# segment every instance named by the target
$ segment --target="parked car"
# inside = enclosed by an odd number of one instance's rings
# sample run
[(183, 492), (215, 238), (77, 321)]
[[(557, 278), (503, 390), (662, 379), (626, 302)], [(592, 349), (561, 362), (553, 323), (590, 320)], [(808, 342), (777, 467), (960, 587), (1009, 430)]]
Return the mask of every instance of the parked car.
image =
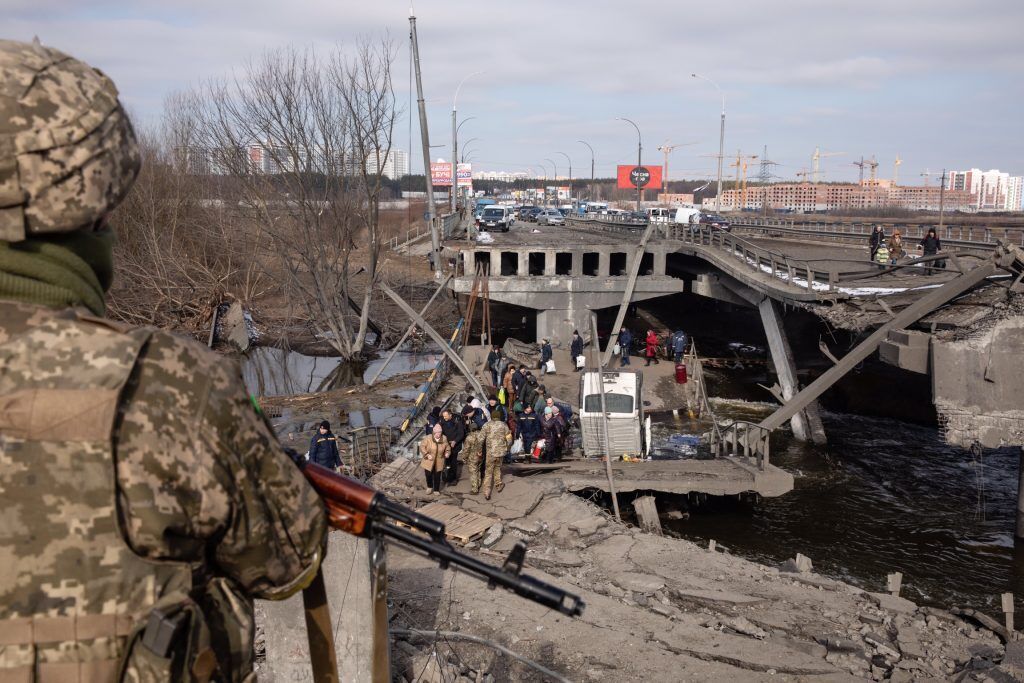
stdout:
[(523, 211), (521, 215), (522, 215), (523, 220), (531, 222), (537, 222), (537, 215), (543, 210), (539, 207), (533, 206), (528, 209)]
[(726, 231), (730, 231), (731, 227), (728, 221), (723, 217), (713, 214), (701, 214), (700, 223), (704, 225), (708, 225), (713, 229)]
[(480, 218), (477, 222), (479, 229), (484, 231), (497, 230), (504, 232), (508, 232), (514, 221), (511, 210), (507, 206), (492, 206), (485, 207)]
[(536, 215), (536, 222), (540, 225), (565, 225), (565, 218), (557, 209), (544, 209)]

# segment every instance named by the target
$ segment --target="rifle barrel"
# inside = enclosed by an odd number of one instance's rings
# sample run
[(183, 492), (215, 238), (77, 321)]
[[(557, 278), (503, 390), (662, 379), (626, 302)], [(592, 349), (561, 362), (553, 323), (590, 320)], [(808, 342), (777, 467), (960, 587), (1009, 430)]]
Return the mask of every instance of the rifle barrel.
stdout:
[(442, 567), (452, 565), (479, 578), (486, 579), (491, 587), (499, 585), (522, 597), (572, 617), (581, 615), (585, 606), (581, 598), (556, 587), (527, 575), (515, 574), (483, 562), (456, 550), (446, 543), (439, 544), (409, 530), (384, 522), (373, 521), (373, 529), (385, 537), (389, 537), (441, 563)]

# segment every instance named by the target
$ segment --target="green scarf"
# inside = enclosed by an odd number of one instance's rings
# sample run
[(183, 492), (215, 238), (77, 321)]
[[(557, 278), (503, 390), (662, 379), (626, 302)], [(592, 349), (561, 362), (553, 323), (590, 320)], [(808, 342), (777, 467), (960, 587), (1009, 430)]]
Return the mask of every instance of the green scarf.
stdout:
[(56, 308), (84, 306), (97, 315), (103, 315), (105, 309), (104, 294), (111, 284), (113, 275), (113, 233), (109, 229), (96, 232), (84, 231), (29, 239), (13, 243), (0, 240), (0, 299), (14, 300)]

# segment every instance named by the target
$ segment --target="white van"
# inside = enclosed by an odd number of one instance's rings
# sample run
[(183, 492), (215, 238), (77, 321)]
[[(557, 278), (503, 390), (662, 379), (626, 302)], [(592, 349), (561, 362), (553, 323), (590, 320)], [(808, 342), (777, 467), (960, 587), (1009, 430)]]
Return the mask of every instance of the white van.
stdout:
[[(650, 417), (645, 419), (642, 396), (642, 373), (638, 371), (604, 371), (603, 381), (608, 430), (608, 455), (614, 459), (622, 456), (641, 457), (647, 454), (649, 447)], [(606, 455), (603, 442), (604, 418), (601, 411), (601, 397), (598, 382), (600, 372), (588, 371), (582, 374), (580, 388), (580, 420), (584, 454), (589, 457), (597, 457)]]

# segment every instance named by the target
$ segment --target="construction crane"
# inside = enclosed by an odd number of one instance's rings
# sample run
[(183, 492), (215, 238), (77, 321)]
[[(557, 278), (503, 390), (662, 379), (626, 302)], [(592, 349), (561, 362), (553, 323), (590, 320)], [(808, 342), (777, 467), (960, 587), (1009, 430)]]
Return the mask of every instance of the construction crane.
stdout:
[(866, 162), (870, 168), (870, 181), (873, 186), (877, 182), (877, 169), (879, 165), (874, 156), (873, 154), (870, 161)]
[(926, 168), (926, 171), (919, 175), (925, 179), (925, 187), (930, 187), (930, 177), (937, 174), (930, 171), (930, 169)]
[(818, 146), (816, 147), (812, 159), (812, 167), (813, 171), (812, 173), (813, 183), (818, 183), (820, 175), (820, 159), (830, 157), (843, 155), (845, 152), (821, 152)]
[(806, 183), (808, 177), (812, 175), (811, 171), (805, 168), (795, 173), (795, 176), (803, 182)]
[(855, 161), (851, 162), (851, 165), (859, 166), (859, 185), (863, 185), (864, 175), (864, 167), (870, 164), (870, 162), (866, 162), (862, 155), (860, 161)]
[(898, 173), (899, 167), (902, 162), (901, 158), (897, 155), (895, 159), (894, 164), (893, 185), (896, 186), (898, 185)]
[(670, 145), (667, 141), (656, 149), (664, 154), (663, 183), (663, 193), (668, 194), (668, 180), (669, 158), (670, 153), (677, 148), (685, 146), (691, 146), (699, 143), (696, 142), (685, 143)]
[[(747, 189), (747, 176), (748, 162), (759, 158), (758, 155), (743, 155), (741, 151), (737, 150), (735, 161), (729, 164), (729, 168), (736, 167), (736, 184), (735, 189), (740, 195), (740, 206), (741, 210), (746, 207)], [(741, 172), (742, 174), (742, 191), (741, 188)]]

